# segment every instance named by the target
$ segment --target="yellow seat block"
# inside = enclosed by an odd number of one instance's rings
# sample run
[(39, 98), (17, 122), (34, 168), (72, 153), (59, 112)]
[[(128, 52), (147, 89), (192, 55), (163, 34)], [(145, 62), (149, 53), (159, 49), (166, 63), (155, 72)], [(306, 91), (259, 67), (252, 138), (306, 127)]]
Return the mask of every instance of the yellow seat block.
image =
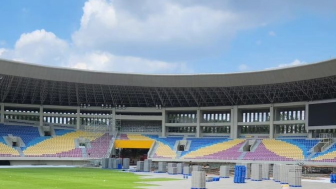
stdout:
[(7, 154), (11, 155), (18, 156), (20, 155), (18, 151), (11, 147), (5, 144), (1, 143), (0, 144), (0, 154)]
[(193, 151), (189, 153), (182, 157), (182, 159), (195, 158), (196, 158), (208, 155), (214, 154), (218, 152), (227, 150), (246, 140), (243, 139), (237, 139), (233, 140), (227, 141), (220, 143), (219, 143), (205, 147), (195, 151)]
[(95, 133), (80, 131), (76, 131), (61, 136), (57, 136), (43, 141), (33, 146), (29, 147), (25, 150), (24, 149), (24, 154), (27, 155), (36, 156), (48, 154), (55, 154), (64, 152), (69, 151), (75, 149), (75, 139), (82, 137), (86, 138), (92, 141), (102, 136), (105, 133)]
[(269, 150), (280, 156), (288, 158), (291, 158), (295, 160), (302, 160), (304, 159), (304, 155), (302, 150), (298, 147), (297, 146), (283, 141), (272, 139), (264, 139), (262, 142), (268, 150)]

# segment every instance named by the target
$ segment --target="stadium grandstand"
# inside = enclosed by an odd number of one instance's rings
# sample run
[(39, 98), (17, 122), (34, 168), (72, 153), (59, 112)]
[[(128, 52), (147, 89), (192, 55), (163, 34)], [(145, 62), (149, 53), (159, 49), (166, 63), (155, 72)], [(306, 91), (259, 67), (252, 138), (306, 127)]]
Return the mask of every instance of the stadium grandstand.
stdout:
[(139, 159), (149, 158), (154, 161), (197, 162), (241, 162), (245, 161), (264, 162), (301, 162), (307, 164), (329, 165), (336, 163), (336, 59), (293, 67), (255, 72), (223, 74), (173, 75), (151, 75), (95, 72), (35, 65), (5, 60), (0, 60), (0, 163), (9, 165), (24, 164), (80, 164), (92, 159), (111, 157), (130, 157), (134, 163)]

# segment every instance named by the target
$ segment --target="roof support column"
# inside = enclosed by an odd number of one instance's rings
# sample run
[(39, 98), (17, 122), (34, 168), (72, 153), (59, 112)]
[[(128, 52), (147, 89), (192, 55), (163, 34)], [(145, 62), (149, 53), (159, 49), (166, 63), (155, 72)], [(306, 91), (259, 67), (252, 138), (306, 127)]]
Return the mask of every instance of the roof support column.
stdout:
[(44, 118), (43, 114), (44, 112), (43, 107), (44, 106), (40, 105), (39, 110), (39, 126), (43, 126), (44, 124), (44, 123), (43, 116)]
[(309, 132), (308, 127), (308, 118), (309, 114), (308, 116), (309, 112), (309, 104), (310, 103), (306, 102), (305, 107), (305, 118), (304, 116), (305, 120), (305, 127), (307, 134), (308, 132), (307, 136), (308, 138), (312, 138), (312, 134), (313, 133)]
[(237, 135), (238, 131), (238, 106), (233, 106), (233, 108), (231, 110), (231, 119), (230, 134), (230, 138), (234, 139), (238, 138), (238, 133)]
[(274, 117), (275, 119), (274, 113), (274, 109), (273, 104), (270, 108), (270, 116), (269, 120), (270, 118), (269, 123), (270, 123), (269, 128), (269, 138), (272, 139), (274, 138)]
[(80, 107), (77, 107), (76, 120), (76, 129), (79, 130), (80, 128), (81, 123), (80, 114)]
[(1, 110), (0, 115), (1, 113), (0, 123), (4, 123), (4, 118), (5, 118), (4, 114), (5, 110), (4, 112), (5, 107), (4, 103), (1, 103)]
[(111, 123), (112, 127), (112, 132), (115, 138), (118, 136), (115, 136), (116, 132), (117, 132), (116, 127), (117, 122), (116, 115), (116, 108), (113, 108), (111, 112), (112, 114), (112, 120), (111, 118), (112, 122), (112, 125)]
[(196, 137), (199, 138), (200, 137), (200, 133), (201, 127), (200, 129), (201, 116), (201, 112), (199, 108), (197, 111), (196, 117), (197, 115), (197, 120), (196, 133)]
[(164, 137), (166, 136), (166, 110), (164, 109), (162, 109), (162, 132), (161, 136)]

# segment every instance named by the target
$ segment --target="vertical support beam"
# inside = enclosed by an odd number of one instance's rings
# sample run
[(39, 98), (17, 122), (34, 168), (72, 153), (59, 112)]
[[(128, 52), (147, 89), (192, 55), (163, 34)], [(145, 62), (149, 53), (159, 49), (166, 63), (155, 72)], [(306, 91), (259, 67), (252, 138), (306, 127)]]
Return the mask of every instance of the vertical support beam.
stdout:
[(162, 110), (162, 132), (161, 136), (164, 137), (166, 136), (166, 110), (164, 107)]
[(197, 118), (196, 134), (196, 137), (199, 138), (200, 137), (200, 133), (201, 127), (200, 128), (201, 117), (201, 113), (200, 109), (197, 109), (196, 117), (197, 115), (196, 119)]
[(5, 112), (4, 109), (5, 111), (5, 107), (4, 103), (1, 103), (1, 110), (0, 115), (1, 113), (0, 123), (4, 123), (5, 118), (4, 114)]
[(270, 127), (269, 132), (269, 138), (272, 139), (274, 138), (274, 117), (275, 119), (274, 113), (274, 109), (273, 104), (270, 108), (270, 119), (269, 124), (270, 122), (269, 129)]
[[(116, 108), (113, 108), (111, 114), (112, 112), (112, 132), (114, 136), (116, 132), (117, 117), (116, 116)], [(115, 136), (113, 137), (118, 137), (116, 136)]]
[(312, 138), (312, 133), (309, 133), (308, 127), (308, 123), (309, 109), (309, 102), (306, 102), (305, 105), (305, 128), (307, 133), (308, 133), (307, 137), (310, 138)]
[(77, 107), (76, 122), (76, 129), (79, 130), (80, 128), (81, 122), (80, 119), (81, 121), (80, 116), (80, 107)]
[(233, 108), (231, 110), (231, 123), (230, 134), (230, 138), (234, 139), (238, 138), (238, 106), (233, 106)]
[(44, 106), (40, 105), (39, 112), (39, 116), (40, 118), (39, 123), (40, 121), (39, 126), (43, 126), (44, 125), (43, 120), (44, 122), (43, 118), (43, 114), (44, 112), (43, 107)]

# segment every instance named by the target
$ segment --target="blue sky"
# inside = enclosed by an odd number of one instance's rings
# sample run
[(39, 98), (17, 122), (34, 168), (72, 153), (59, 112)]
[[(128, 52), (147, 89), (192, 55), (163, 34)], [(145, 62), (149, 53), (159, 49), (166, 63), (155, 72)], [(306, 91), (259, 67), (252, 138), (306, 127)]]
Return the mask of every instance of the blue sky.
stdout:
[(309, 0), (300, 0), (296, 1), (286, 0), (271, 1), (267, 0), (246, 1), (240, 0), (213, 0), (209, 1), (195, 0), (136, 0), (73, 0), (2, 0), (0, 9), (0, 58), (27, 62), (51, 66), (57, 66), (73, 68), (114, 72), (159, 73), (173, 74), (194, 73), (225, 73), (261, 70), (312, 63), (329, 59), (336, 58), (336, 1), (332, 0), (319, 1)]

